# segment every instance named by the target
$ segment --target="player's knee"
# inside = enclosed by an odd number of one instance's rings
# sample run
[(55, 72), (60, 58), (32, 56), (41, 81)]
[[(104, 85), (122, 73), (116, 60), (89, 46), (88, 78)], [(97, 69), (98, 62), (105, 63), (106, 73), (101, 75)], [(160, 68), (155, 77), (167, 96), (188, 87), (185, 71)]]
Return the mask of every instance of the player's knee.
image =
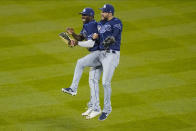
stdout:
[(89, 85), (91, 86), (93, 83), (93, 79), (89, 79)]
[(89, 84), (90, 86), (94, 86), (98, 85), (99, 81), (100, 80), (90, 78), (89, 80)]
[(84, 61), (82, 59), (78, 59), (80, 60), (77, 60), (77, 66), (83, 68), (84, 68), (84, 63), (83, 65)]
[(104, 88), (110, 87), (111, 86), (111, 82), (105, 81), (103, 81), (102, 84)]

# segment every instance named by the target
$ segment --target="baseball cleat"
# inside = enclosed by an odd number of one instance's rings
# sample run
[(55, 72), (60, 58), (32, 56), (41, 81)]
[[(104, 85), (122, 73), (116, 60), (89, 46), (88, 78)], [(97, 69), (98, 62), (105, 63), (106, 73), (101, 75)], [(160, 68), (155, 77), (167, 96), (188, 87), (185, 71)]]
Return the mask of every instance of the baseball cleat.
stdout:
[(101, 114), (101, 110), (99, 111), (91, 111), (91, 112), (87, 117), (86, 115), (86, 119), (90, 119), (95, 117), (100, 114)]
[(82, 116), (88, 116), (93, 110), (89, 108), (86, 112), (82, 113)]
[(76, 92), (74, 92), (71, 88), (62, 88), (62, 92), (67, 93), (73, 96), (74, 96), (78, 93)]
[(110, 114), (103, 112), (102, 112), (101, 116), (99, 118), (100, 122), (101, 121), (105, 120), (108, 116)]

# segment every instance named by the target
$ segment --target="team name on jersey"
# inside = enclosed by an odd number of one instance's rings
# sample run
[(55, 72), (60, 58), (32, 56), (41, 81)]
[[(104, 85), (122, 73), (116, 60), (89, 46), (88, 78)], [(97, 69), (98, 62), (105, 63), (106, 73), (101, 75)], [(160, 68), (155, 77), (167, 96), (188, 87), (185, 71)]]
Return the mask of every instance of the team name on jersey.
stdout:
[(111, 30), (111, 25), (107, 24), (106, 24), (102, 26), (100, 25), (98, 25), (98, 32), (102, 34), (106, 32), (107, 31), (111, 31), (112, 29)]

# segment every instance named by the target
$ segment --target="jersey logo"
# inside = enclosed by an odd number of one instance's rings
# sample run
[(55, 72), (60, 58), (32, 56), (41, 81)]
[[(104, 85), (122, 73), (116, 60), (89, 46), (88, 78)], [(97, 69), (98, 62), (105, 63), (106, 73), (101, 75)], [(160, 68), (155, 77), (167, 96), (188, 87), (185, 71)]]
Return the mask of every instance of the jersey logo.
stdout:
[(111, 25), (107, 24), (106, 24), (102, 26), (99, 32), (103, 34), (104, 33), (107, 31), (111, 31)]
[(97, 28), (99, 32), (101, 28), (101, 25), (98, 25)]
[(120, 24), (115, 24), (114, 27), (118, 28), (120, 31), (122, 29)]

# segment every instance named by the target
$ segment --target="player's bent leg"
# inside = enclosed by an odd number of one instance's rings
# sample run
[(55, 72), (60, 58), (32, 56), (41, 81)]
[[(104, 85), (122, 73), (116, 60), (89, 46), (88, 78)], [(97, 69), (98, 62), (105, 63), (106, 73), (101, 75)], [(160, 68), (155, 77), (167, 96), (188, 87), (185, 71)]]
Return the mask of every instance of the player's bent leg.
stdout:
[(72, 96), (77, 94), (77, 89), (79, 81), (83, 72), (84, 67), (85, 63), (84, 64), (83, 58), (82, 58), (78, 60), (75, 68), (74, 76), (71, 86), (68, 88), (62, 88), (62, 91), (66, 93), (73, 95)]
[(66, 93), (71, 94), (73, 96), (74, 93), (76, 96), (77, 92), (78, 84), (80, 79), (83, 72), (84, 66), (85, 68), (85, 63), (83, 59), (85, 58), (82, 58), (78, 60), (76, 65), (73, 79), (71, 86), (68, 88), (62, 88), (62, 91)]
[(94, 66), (92, 67), (96, 66), (100, 65), (100, 64), (97, 59), (98, 57), (98, 55), (96, 51), (94, 52), (93, 52), (82, 58), (77, 61), (77, 63), (74, 74), (73, 80), (70, 88), (71, 88), (75, 91), (77, 91), (78, 85), (84, 69), (85, 67), (89, 67)]
[[(62, 91), (64, 92), (72, 95), (73, 93), (70, 91), (72, 91), (75, 93), (73, 94), (77, 94), (77, 90), (79, 82), (83, 72), (83, 69), (88, 66), (94, 66), (92, 67), (99, 66), (100, 64), (97, 59), (98, 57), (98, 52), (94, 51), (96, 52), (93, 52), (78, 60), (76, 66), (73, 79), (71, 86), (68, 88), (63, 88)], [(71, 90), (70, 89), (71, 87)]]

